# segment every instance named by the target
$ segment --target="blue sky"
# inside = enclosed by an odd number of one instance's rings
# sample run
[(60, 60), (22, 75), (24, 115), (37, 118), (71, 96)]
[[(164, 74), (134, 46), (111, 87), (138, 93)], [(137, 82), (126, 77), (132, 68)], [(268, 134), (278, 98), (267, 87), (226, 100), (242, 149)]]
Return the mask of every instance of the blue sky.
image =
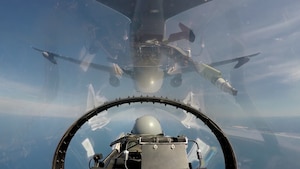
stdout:
[[(129, 22), (114, 13), (110, 13), (108, 9), (100, 6), (97, 2), (91, 0), (73, 1), (61, 0), (31, 1), (12, 0), (0, 3), (0, 115), (10, 118), (1, 119), (2, 129), (0, 133), (9, 137), (0, 140), (0, 151), (6, 152), (12, 147), (17, 147), (11, 151), (22, 149), (25, 160), (27, 154), (31, 150), (24, 149), (24, 145), (36, 143), (30, 141), (42, 138), (49, 141), (57, 142), (58, 138), (71, 123), (85, 112), (89, 85), (93, 85), (97, 96), (112, 100), (116, 98), (135, 95), (140, 96), (139, 92), (135, 91), (134, 84), (131, 79), (121, 78), (121, 87), (115, 88), (109, 85), (107, 73), (91, 69), (84, 71), (78, 65), (59, 60), (57, 65), (52, 64), (31, 48), (33, 46), (77, 59), (81, 58), (81, 51), (88, 47), (94, 33), (91, 29), (103, 30), (103, 25), (109, 25), (110, 21), (120, 20), (124, 23)], [(229, 3), (222, 0), (214, 0), (204, 5), (193, 9), (169, 20), (166, 25), (166, 35), (179, 30), (177, 22), (182, 22), (193, 29), (197, 37), (193, 44), (181, 40), (175, 44), (185, 49), (191, 48), (193, 58), (200, 62), (209, 63), (259, 52), (258, 56), (252, 58), (249, 62), (239, 69), (233, 70), (234, 63), (218, 67), (225, 79), (229, 80), (239, 91), (238, 97), (234, 97), (221, 91), (195, 73), (190, 73), (183, 76), (183, 85), (178, 88), (172, 88), (169, 84), (170, 77), (165, 80), (163, 88), (153, 95), (183, 100), (190, 91), (194, 91), (194, 96), (206, 114), (215, 119), (230, 118), (233, 122), (237, 117), (260, 116), (299, 116), (300, 84), (300, 50), (299, 46), (300, 34), (300, 2), (293, 0), (284, 1), (278, 0), (255, 1), (251, 0), (229, 0)], [(105, 52), (100, 50), (93, 59), (94, 63), (108, 65)], [(108, 27), (114, 31), (120, 31), (117, 35), (126, 33), (122, 26)], [(0, 168), (6, 161), (4, 152), (0, 156)], [(50, 136), (41, 131), (49, 126)], [(127, 116), (116, 118), (116, 122), (120, 119), (131, 119)], [(7, 119), (16, 123), (4, 123)], [(23, 139), (28, 142), (22, 143), (18, 141)], [(52, 159), (52, 151), (47, 156)], [(54, 117), (61, 120), (53, 120)], [(16, 135), (12, 134), (17, 131)]]
[[(105, 14), (108, 10), (91, 1), (70, 2), (60, 1), (50, 1), (46, 3), (26, 3), (24, 8), (20, 8), (17, 1), (10, 1), (2, 5), (1, 44), (0, 51), (1, 67), (0, 77), (1, 85), (1, 97), (5, 105), (1, 112), (23, 114), (17, 111), (10, 110), (10, 105), (27, 104), (29, 110), (33, 107), (40, 107), (42, 95), (48, 92), (54, 100), (45, 104), (50, 105), (59, 109), (71, 107), (73, 113), (75, 108), (79, 114), (84, 111), (88, 83), (94, 84), (96, 90), (101, 90), (104, 95), (109, 98), (138, 94), (134, 89), (132, 81), (128, 79), (123, 79), (121, 88), (112, 88), (108, 83), (108, 74), (89, 69), (86, 73), (77, 65), (58, 60), (59, 65), (51, 65), (38, 53), (29, 47), (34, 46), (52, 51), (75, 58), (80, 58), (80, 52), (88, 43), (90, 37), (86, 27), (91, 23), (108, 22), (108, 18), (105, 20)], [(166, 26), (168, 33), (178, 30), (177, 25), (179, 21), (191, 26), (199, 35), (194, 45), (183, 41), (177, 43), (184, 48), (191, 47), (195, 59), (206, 63), (240, 56), (257, 52), (262, 52), (259, 56), (255, 57), (240, 70), (232, 70), (233, 64), (219, 67), (227, 81), (232, 79), (231, 75), (236, 71), (243, 71), (243, 82), (231, 82), (242, 84), (246, 91), (239, 91), (247, 94), (263, 115), (281, 115), (283, 110), (288, 107), (289, 115), (298, 115), (297, 109), (300, 75), (298, 67), (299, 62), (297, 42), (299, 35), (297, 28), (300, 20), (297, 10), (298, 4), (286, 2), (272, 3), (273, 7), (279, 10), (266, 11), (263, 7), (259, 7), (255, 2), (242, 1), (230, 6), (224, 6), (221, 11), (216, 10), (223, 4), (212, 2), (190, 11), (199, 15), (190, 15), (184, 14), (169, 20)], [(206, 91), (215, 93), (216, 100), (228, 99), (233, 107), (239, 107), (230, 96), (220, 92), (214, 86), (192, 73), (183, 77), (187, 80), (183, 83), (191, 90)], [(108, 64), (105, 58), (105, 53), (100, 51), (92, 61), (96, 63)], [(168, 82), (166, 79), (165, 86), (157, 95), (173, 96), (173, 89), (168, 88)], [(236, 18), (230, 19), (224, 19), (222, 12), (227, 10), (228, 16), (234, 14), (239, 15), (239, 22), (235, 22)], [(179, 88), (183, 93), (174, 96), (182, 98), (188, 92), (185, 86)], [(16, 12), (10, 12), (9, 8)], [(203, 20), (195, 22), (199, 18)], [(229, 101), (223, 101), (225, 105)], [(268, 5), (269, 1), (264, 3)], [(201, 52), (200, 56), (196, 55)], [(255, 9), (255, 13), (251, 12)]]

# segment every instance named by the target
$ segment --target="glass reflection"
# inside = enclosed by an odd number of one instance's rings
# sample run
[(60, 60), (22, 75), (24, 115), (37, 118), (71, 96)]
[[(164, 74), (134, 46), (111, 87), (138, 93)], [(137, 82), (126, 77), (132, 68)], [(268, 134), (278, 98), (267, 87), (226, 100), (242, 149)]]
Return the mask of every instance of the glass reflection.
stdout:
[[(225, 168), (224, 159), (222, 154), (222, 150), (218, 141), (207, 126), (193, 115), (182, 110), (169, 106), (159, 105), (155, 105), (152, 103), (147, 103), (139, 104), (136, 103), (128, 105), (123, 105), (117, 108), (112, 108), (95, 116), (83, 125), (73, 138), (67, 151), (65, 168), (79, 168), (88, 167), (89, 165), (93, 166), (93, 158), (95, 154), (102, 154), (104, 158), (115, 149), (115, 145), (110, 146), (111, 143), (119, 138), (127, 136), (134, 136), (136, 131), (136, 119), (150, 116), (157, 119), (160, 123), (163, 134), (158, 137), (176, 137), (180, 136), (185, 137), (191, 142), (184, 144), (184, 151), (187, 157), (188, 162), (190, 162), (194, 168), (199, 167), (199, 161), (197, 157), (197, 145), (192, 140), (196, 142), (200, 147), (202, 159), (201, 162), (201, 167), (218, 168)], [(181, 155), (177, 154), (177, 156), (172, 158), (174, 160), (180, 160)], [(139, 124), (144, 124), (144, 122)]]
[[(88, 95), (87, 91), (91, 83), (95, 88), (94, 96), (108, 100), (135, 95), (140, 96), (141, 92), (136, 90), (135, 85), (131, 79), (122, 78), (117, 88), (118, 82), (107, 73), (92, 69), (88, 64), (74, 64), (58, 59), (56, 65), (44, 58), (42, 54), (32, 49), (32, 46), (47, 50), (89, 63), (97, 63), (107, 65), (117, 59), (120, 66), (132, 65), (131, 53), (129, 41), (131, 36), (129, 20), (94, 0), (75, 0), (27, 1), (11, 0), (1, 2), (0, 7), (0, 118), (0, 168), (50, 168), (54, 150), (62, 134), (74, 120), (96, 104), (86, 105)], [(162, 86), (154, 95), (184, 100), (187, 95), (210, 117), (219, 123), (228, 135), (236, 151), (240, 168), (300, 168), (300, 132), (299, 103), (300, 89), (299, 52), (299, 16), (300, 0), (274, 0), (270, 1), (252, 0), (213, 0), (166, 20), (164, 38), (180, 31), (179, 22), (192, 29), (195, 35), (194, 43), (184, 39), (169, 43), (185, 51), (196, 61), (207, 64), (259, 52), (260, 54), (251, 58), (249, 62), (236, 69), (236, 63), (216, 67), (222, 72), (222, 76), (238, 91), (236, 96), (224, 93), (194, 71), (175, 78), (164, 76)], [(101, 130), (112, 123), (104, 112), (102, 117), (89, 123), (95, 131)], [(184, 127), (198, 130), (198, 124), (189, 124), (183, 123)], [(175, 68), (170, 70), (179, 70), (177, 65), (165, 65), (159, 68)], [(77, 142), (81, 147), (86, 137)], [(87, 139), (83, 145), (89, 146)], [(112, 134), (107, 130), (106, 135)]]

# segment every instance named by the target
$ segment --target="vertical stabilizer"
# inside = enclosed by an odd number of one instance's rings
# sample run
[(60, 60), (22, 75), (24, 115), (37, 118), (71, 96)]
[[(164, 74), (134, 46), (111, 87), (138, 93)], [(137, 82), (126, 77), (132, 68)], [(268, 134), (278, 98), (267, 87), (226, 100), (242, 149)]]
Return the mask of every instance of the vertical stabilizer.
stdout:
[(96, 94), (94, 88), (92, 84), (89, 84), (88, 87), (87, 104), (86, 111), (87, 111), (91, 110), (101, 105), (105, 102), (108, 100), (103, 96), (102, 97), (99, 90)]
[[(183, 99), (183, 103), (184, 103), (191, 106), (192, 107), (202, 112), (203, 113), (205, 113), (205, 106), (203, 100), (204, 100), (203, 95), (201, 92), (195, 93), (191, 91), (187, 94), (187, 96)], [(188, 128), (192, 128), (199, 129), (201, 127), (200, 124), (197, 123), (197, 118), (193, 115), (189, 113), (186, 113), (186, 116), (181, 122), (184, 126)]]
[(89, 111), (95, 108), (96, 107), (95, 102), (95, 92), (92, 84), (89, 84), (88, 88), (87, 103), (86, 111)]
[[(87, 106), (86, 111), (89, 111), (103, 104), (103, 103), (108, 100), (103, 96), (100, 95), (100, 91), (99, 90), (96, 94), (92, 84), (89, 84), (88, 89), (87, 102)], [(96, 116), (92, 117), (88, 122), (89, 125), (93, 131), (97, 129), (100, 129), (107, 125), (110, 121), (110, 120), (107, 116), (107, 111), (103, 111), (105, 112), (102, 112)]]
[(200, 110), (200, 106), (197, 100), (198, 99), (194, 99), (194, 95), (196, 95), (192, 92), (189, 92), (185, 99), (182, 101), (186, 104), (188, 104), (194, 108), (198, 110)]
[(87, 71), (90, 65), (96, 54), (90, 54), (86, 48), (87, 47), (82, 47), (81, 51), (80, 52), (79, 58), (82, 60), (80, 64), (80, 68), (85, 72)]

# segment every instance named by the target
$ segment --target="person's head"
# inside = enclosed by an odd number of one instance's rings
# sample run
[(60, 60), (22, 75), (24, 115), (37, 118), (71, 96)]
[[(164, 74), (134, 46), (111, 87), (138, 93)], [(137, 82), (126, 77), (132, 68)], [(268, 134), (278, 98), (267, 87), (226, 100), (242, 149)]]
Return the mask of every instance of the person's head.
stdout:
[(160, 123), (155, 117), (148, 115), (144, 115), (144, 116), (137, 118), (135, 122), (134, 126), (131, 132), (132, 134), (145, 135), (159, 135), (163, 134), (163, 132)]

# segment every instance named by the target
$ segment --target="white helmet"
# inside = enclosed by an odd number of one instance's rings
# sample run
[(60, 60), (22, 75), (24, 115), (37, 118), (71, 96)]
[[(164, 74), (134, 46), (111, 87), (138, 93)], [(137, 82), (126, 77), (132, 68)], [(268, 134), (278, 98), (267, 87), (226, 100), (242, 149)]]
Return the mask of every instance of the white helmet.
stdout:
[(156, 135), (163, 134), (163, 132), (160, 124), (158, 120), (154, 117), (149, 115), (145, 115), (145, 116), (140, 117), (136, 119), (134, 126), (131, 132), (133, 134), (139, 134)]

